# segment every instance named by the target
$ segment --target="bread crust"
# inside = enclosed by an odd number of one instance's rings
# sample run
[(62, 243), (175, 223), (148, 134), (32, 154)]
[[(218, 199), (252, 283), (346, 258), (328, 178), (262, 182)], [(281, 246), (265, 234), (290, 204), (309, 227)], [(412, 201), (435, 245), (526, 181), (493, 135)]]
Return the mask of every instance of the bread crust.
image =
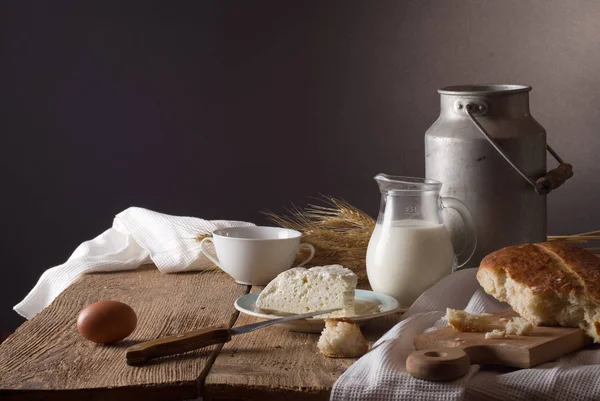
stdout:
[(559, 259), (562, 265), (577, 277), (579, 285), (583, 287), (585, 295), (589, 301), (596, 303), (600, 303), (600, 258), (581, 248), (563, 243), (555, 242), (540, 243), (539, 246), (552, 253)]
[(593, 302), (600, 302), (600, 258), (580, 248), (568, 244), (556, 242), (544, 242), (546, 243), (520, 245), (507, 247), (494, 252), (485, 257), (480, 264), (479, 271), (486, 270), (497, 275), (504, 271), (516, 282), (526, 286), (535, 294), (541, 294), (547, 291), (553, 291), (558, 294), (567, 295), (571, 293), (584, 296)]

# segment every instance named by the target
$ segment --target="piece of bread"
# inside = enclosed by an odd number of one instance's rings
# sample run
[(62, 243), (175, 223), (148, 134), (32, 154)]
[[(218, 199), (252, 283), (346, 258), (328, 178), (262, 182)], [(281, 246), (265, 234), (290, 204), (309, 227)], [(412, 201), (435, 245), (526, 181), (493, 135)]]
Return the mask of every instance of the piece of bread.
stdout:
[(478, 314), (472, 314), (462, 310), (458, 310), (447, 308), (446, 315), (442, 318), (447, 321), (455, 330), (463, 332), (487, 332), (501, 327), (496, 324), (495, 325), (494, 316), (486, 313)]
[(369, 344), (362, 334), (358, 325), (349, 319), (345, 318), (329, 318), (325, 320), (325, 327), (320, 336), (317, 346), (320, 352), (327, 357), (340, 358), (353, 358), (361, 356), (367, 352), (369, 348)]
[(545, 243), (520, 245), (503, 248), (490, 254), (483, 259), (477, 273), (477, 279), (487, 293), (499, 300), (510, 304), (515, 311), (534, 325), (558, 325), (568, 327), (582, 327), (596, 342), (600, 342), (600, 258), (578, 247), (558, 242)]
[(447, 321), (455, 330), (463, 332), (477, 332), (486, 333), (484, 338), (501, 338), (510, 335), (528, 335), (533, 329), (533, 325), (528, 321), (522, 317), (514, 317), (510, 320), (486, 313), (478, 314), (472, 314), (462, 310), (456, 310), (447, 308), (446, 314), (443, 319)]

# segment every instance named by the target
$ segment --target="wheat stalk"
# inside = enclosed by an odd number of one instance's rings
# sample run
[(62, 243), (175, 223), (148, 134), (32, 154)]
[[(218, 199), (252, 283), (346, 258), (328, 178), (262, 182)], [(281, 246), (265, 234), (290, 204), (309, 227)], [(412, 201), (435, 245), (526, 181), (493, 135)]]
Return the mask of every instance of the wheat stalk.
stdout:
[(596, 254), (600, 254), (600, 247), (587, 246), (591, 242), (600, 243), (600, 230), (587, 232), (571, 235), (560, 235), (548, 236), (548, 241), (559, 241), (573, 244), (582, 245), (587, 245), (581, 247), (592, 253)]
[(195, 239), (197, 242), (201, 242), (204, 239), (208, 237), (212, 237), (212, 233), (202, 233), (197, 235), (196, 235)]
[[(278, 215), (269, 211), (263, 212), (271, 222), (282, 227), (298, 230), (303, 233), (302, 241), (315, 246), (315, 256), (306, 266), (314, 266), (332, 264), (340, 264), (352, 270), (357, 274), (360, 284), (368, 283), (366, 272), (366, 250), (376, 221), (361, 210), (351, 205), (346, 201), (329, 196), (322, 196), (320, 199), (324, 205), (316, 205), (312, 204), (303, 209), (294, 206), (288, 211), (289, 215)], [(300, 255), (298, 260), (302, 260), (307, 255)]]

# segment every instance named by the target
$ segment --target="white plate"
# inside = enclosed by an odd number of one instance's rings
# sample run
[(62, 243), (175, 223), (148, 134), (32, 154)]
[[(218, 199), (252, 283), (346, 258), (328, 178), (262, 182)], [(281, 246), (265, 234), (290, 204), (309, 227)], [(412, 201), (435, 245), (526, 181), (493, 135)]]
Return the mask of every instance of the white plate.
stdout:
[[(360, 325), (362, 325), (371, 320), (394, 313), (400, 310), (399, 304), (396, 299), (388, 295), (366, 290), (355, 289), (355, 301), (359, 315), (348, 318)], [(234, 304), (235, 308), (242, 313), (252, 316), (267, 319), (275, 319), (284, 316), (279, 316), (258, 312), (257, 313), (255, 304), (260, 292), (253, 292), (245, 295), (237, 299)], [(291, 331), (316, 333), (322, 331), (324, 327), (324, 319), (316, 318), (305, 319), (281, 323), (280, 326)]]

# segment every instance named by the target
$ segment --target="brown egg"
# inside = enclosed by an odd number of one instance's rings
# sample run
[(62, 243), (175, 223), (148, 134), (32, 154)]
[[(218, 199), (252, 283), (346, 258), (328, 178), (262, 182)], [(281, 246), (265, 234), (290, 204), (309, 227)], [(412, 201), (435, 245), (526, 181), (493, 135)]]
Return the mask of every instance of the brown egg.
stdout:
[(135, 329), (137, 322), (137, 316), (133, 309), (128, 305), (118, 301), (108, 300), (103, 300), (92, 303), (80, 311), (77, 321), (77, 328), (83, 337), (89, 340), (97, 343), (106, 344), (114, 343), (123, 339), (130, 335)]

